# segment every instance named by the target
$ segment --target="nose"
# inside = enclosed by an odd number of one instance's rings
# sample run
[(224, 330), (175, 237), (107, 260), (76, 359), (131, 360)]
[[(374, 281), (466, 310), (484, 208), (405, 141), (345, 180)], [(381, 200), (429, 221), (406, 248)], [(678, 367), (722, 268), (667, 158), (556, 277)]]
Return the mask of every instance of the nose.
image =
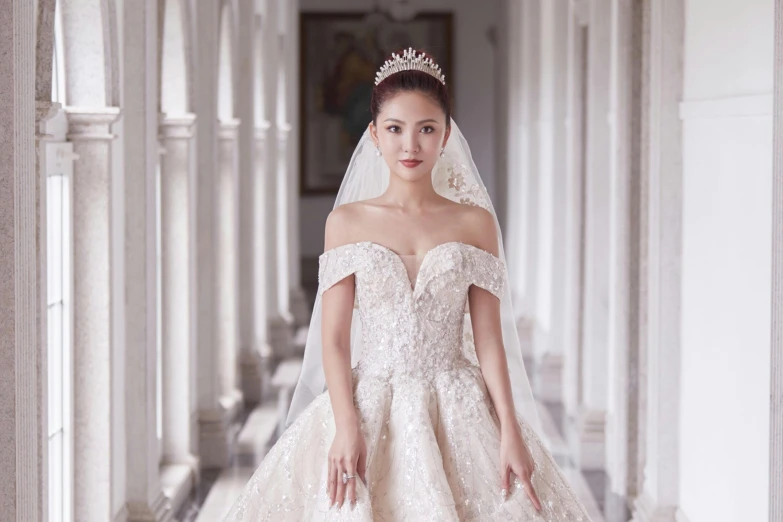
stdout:
[(404, 142), (404, 148), (406, 153), (415, 153), (419, 151), (418, 140), (418, 133), (413, 132), (408, 134)]

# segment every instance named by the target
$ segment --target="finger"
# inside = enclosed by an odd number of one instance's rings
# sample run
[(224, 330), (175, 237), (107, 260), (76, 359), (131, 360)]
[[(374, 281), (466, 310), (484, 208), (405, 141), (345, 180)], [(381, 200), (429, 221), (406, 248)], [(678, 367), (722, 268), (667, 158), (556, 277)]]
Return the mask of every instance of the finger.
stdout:
[(326, 477), (326, 486), (327, 492), (330, 496), (331, 494), (331, 486), (332, 468), (331, 459), (328, 459), (328, 463), (327, 461), (328, 467)]
[(358, 474), (366, 486), (367, 481), (366, 478), (366, 453), (362, 453), (359, 457), (357, 464), (357, 470)]
[(346, 486), (343, 482), (342, 476), (345, 471), (345, 469), (342, 465), (338, 464), (339, 468), (338, 469), (336, 487), (336, 491), (335, 502), (338, 508), (341, 507), (345, 498), (345, 492)]
[(337, 487), (338, 469), (335, 463), (330, 464), (330, 475), (329, 479), (330, 485), (330, 492), (329, 496), (330, 500), (330, 507), (334, 504), (336, 499)]
[(510, 477), (511, 469), (507, 465), (503, 465), (501, 475), (501, 495), (504, 499), (507, 497), (509, 488), (510, 481)]
[(527, 494), (531, 501), (538, 511), (542, 510), (541, 509), (541, 504), (531, 482), (529, 478), (524, 478), (520, 480), (522, 480), (524, 484), (524, 489), (526, 490)]
[[(356, 499), (356, 478), (352, 478), (347, 481), (345, 494), (345, 498), (351, 505), (355, 503)], [(347, 468), (348, 475), (356, 475), (355, 471), (356, 467), (352, 465)]]

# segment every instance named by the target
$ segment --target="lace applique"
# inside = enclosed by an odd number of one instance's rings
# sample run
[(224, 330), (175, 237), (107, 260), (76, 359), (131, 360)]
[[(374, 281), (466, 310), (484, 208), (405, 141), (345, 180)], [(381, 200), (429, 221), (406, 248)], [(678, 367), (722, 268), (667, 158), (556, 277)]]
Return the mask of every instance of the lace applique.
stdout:
[(452, 192), (449, 196), (452, 200), (457, 201), (462, 204), (466, 204), (474, 206), (478, 206), (486, 209), (490, 209), (490, 202), (488, 201), (486, 192), (482, 189), (478, 183), (468, 184), (465, 181), (466, 173), (470, 171), (464, 164), (456, 164), (448, 167), (447, 172), (448, 185)]

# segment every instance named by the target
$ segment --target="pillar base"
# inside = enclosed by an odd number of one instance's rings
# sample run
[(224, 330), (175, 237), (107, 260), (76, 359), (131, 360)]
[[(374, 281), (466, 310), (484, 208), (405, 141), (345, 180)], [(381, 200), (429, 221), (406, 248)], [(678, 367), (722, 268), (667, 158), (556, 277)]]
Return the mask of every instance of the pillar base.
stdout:
[(269, 343), (272, 347), (274, 359), (281, 360), (292, 356), (293, 337), (294, 333), (292, 316), (290, 321), (281, 316), (269, 319), (269, 334), (270, 336)]
[(606, 412), (602, 410), (589, 410), (585, 409), (577, 416), (576, 421), (569, 431), (568, 442), (577, 467), (586, 471), (605, 471), (606, 453)]
[(563, 402), (563, 384), (564, 358), (562, 354), (554, 354), (550, 353), (544, 355), (537, 366), (536, 371), (536, 395), (541, 401), (559, 404)]
[(235, 440), (231, 427), (231, 423), (241, 404), (241, 393), (237, 392), (240, 397), (238, 401), (236, 395), (220, 397), (220, 408), (199, 411), (199, 450), (202, 469), (207, 469), (227, 467), (234, 448)]
[(646, 492), (644, 492), (636, 498), (633, 505), (634, 512), (631, 522), (689, 522), (682, 511), (675, 507), (657, 505), (656, 501)]
[(258, 404), (263, 400), (265, 381), (269, 379), (267, 364), (267, 359), (261, 354), (273, 352), (271, 346), (264, 346), (259, 349), (254, 347), (248, 350), (243, 350), (240, 355), (240, 384), (244, 400), (247, 406), (252, 407)]
[(299, 327), (308, 325), (311, 317), (312, 311), (304, 289), (301, 286), (291, 290), (290, 297), (290, 306), (292, 314), (294, 318), (294, 323), (295, 327)]
[(173, 520), (173, 515), (168, 498), (161, 491), (153, 502), (148, 505), (145, 503), (131, 501), (127, 503), (127, 522), (169, 522)]

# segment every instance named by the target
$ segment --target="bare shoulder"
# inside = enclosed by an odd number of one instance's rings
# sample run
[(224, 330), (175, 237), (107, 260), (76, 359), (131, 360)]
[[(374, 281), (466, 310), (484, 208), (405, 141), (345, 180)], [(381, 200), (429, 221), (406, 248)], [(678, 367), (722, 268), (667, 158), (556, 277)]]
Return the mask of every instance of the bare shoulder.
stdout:
[(459, 205), (465, 208), (462, 211), (462, 222), (468, 242), (495, 255), (499, 255), (499, 250), (497, 229), (494, 215), (488, 210), (478, 206), (468, 205)]
[(338, 206), (329, 213), (326, 220), (324, 236), (324, 251), (352, 242), (355, 232), (353, 229), (363, 214), (363, 206), (362, 202), (353, 202)]

